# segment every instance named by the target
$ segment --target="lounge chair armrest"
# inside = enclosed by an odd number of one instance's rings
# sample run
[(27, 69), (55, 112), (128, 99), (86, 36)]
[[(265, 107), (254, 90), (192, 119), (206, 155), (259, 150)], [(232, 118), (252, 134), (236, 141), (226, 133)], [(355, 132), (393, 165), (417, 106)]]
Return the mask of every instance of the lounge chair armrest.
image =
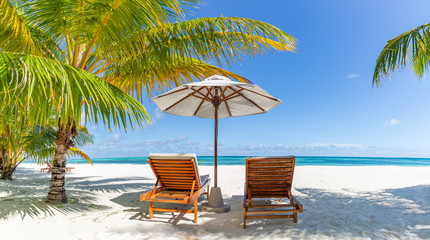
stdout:
[[(145, 201), (150, 199), (153, 194), (153, 190), (151, 190), (149, 191), (144, 193), (140, 195), (140, 201)], [(154, 194), (156, 194), (162, 191), (162, 189), (163, 188), (159, 187), (157, 189), (156, 187)]]
[(207, 180), (203, 186), (201, 186), (199, 190), (194, 193), (191, 199), (191, 203), (194, 203), (198, 198), (201, 194), (203, 194), (204, 191), (209, 184), (210, 184), (211, 180), (210, 178), (208, 179)]
[(201, 186), (201, 189), (203, 189), (207, 187), (211, 182), (211, 180), (209, 177), (204, 184), (205, 185)]
[(303, 205), (293, 196), (292, 195), (293, 202), (292, 204), (296, 206), (300, 211), (301, 213), (303, 210)]

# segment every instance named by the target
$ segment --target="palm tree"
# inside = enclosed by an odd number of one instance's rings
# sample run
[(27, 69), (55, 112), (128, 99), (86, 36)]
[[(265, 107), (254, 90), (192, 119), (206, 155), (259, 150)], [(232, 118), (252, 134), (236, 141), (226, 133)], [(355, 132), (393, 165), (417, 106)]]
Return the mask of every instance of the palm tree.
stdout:
[(399, 70), (405, 67), (408, 61), (411, 63), (411, 68), (418, 78), (422, 79), (429, 66), (430, 62), (429, 53), (430, 55), (430, 24), (425, 24), (402, 34), (388, 41), (383, 50), (380, 54), (377, 60), (374, 72), (373, 80), (373, 84), (380, 85), (382, 79), (391, 77), (394, 71)]
[[(2, 151), (1, 162), (2, 162), (0, 171), (1, 175), (1, 179), (7, 179), (12, 180), (12, 176), (19, 164), (27, 160), (35, 161), (39, 163), (46, 161), (51, 161), (55, 152), (56, 129), (54, 127), (37, 125), (33, 126), (28, 126), (21, 124), (17, 124), (12, 120), (11, 122), (16, 124), (9, 124), (5, 126), (0, 134), (0, 148)], [(78, 136), (74, 142), (77, 147), (82, 147), (90, 143), (93, 143), (93, 138), (85, 127), (81, 126), (78, 126)], [(91, 163), (89, 157), (78, 148), (69, 148), (69, 155), (74, 156), (79, 156)]]
[[(90, 0), (84, 1), (52, 0), (20, 1), (0, 0), (0, 52), (5, 60), (0, 63), (0, 79), (2, 75), (1, 69), (9, 67), (12, 62), (21, 69), (14, 68), (15, 72), (9, 70), (9, 75), (32, 76), (40, 77), (35, 68), (46, 72), (45, 64), (51, 65), (54, 77), (45, 76), (48, 83), (48, 78), (61, 79), (63, 74), (94, 83), (101, 79), (114, 85), (102, 85), (118, 93), (121, 89), (141, 100), (145, 94), (149, 97), (154, 91), (170, 88), (172, 84), (178, 85), (194, 78), (201, 79), (217, 73), (244, 82), (249, 82), (246, 78), (222, 69), (223, 63), (228, 66), (242, 60), (246, 56), (255, 56), (272, 50), (287, 51), (295, 51), (295, 40), (292, 36), (269, 24), (256, 20), (234, 17), (197, 18), (185, 20), (184, 6), (195, 7), (199, 0), (112, 0), (100, 1)], [(55, 107), (64, 110), (59, 112), (57, 139), (57, 146), (48, 202), (65, 202), (64, 181), (56, 182), (58, 178), (64, 178), (65, 155), (73, 143), (70, 137), (75, 135), (75, 125), (81, 111), (77, 106), (82, 102), (86, 118), (98, 121), (98, 114), (102, 114), (102, 120), (111, 123), (107, 113), (113, 102), (94, 101), (96, 88), (90, 86), (91, 90), (80, 89), (81, 98), (55, 93), (60, 100)], [(42, 100), (46, 105), (39, 105), (26, 113), (38, 120), (45, 119), (47, 114), (46, 106), (54, 103)], [(122, 94), (122, 100), (132, 105), (133, 118), (147, 121), (148, 116), (142, 112), (143, 108)], [(113, 114), (112, 122), (117, 126), (125, 126), (125, 112), (130, 109), (123, 106), (121, 115)], [(16, 81), (13, 85), (2, 84), (5, 89), (14, 86), (19, 89), (30, 85)], [(6, 110), (18, 116), (18, 109), (11, 106)], [(61, 100), (68, 102), (69, 109), (60, 104)], [(13, 94), (5, 93), (5, 99), (9, 101)], [(33, 103), (40, 98), (32, 93)], [(41, 86), (42, 97), (48, 97)], [(96, 113), (87, 111), (96, 111), (97, 107), (104, 110)], [(73, 91), (79, 89), (81, 85), (77, 83)], [(62, 88), (72, 91), (57, 81)], [(48, 85), (53, 92), (53, 85)], [(55, 191), (57, 195), (50, 193)]]
[(142, 126), (149, 121), (149, 117), (142, 105), (133, 98), (111, 84), (97, 77), (82, 70), (54, 60), (37, 56), (0, 51), (0, 99), (1, 104), (0, 129), (5, 129), (12, 118), (17, 123), (26, 121), (30, 124), (45, 126), (51, 120), (53, 111), (58, 122), (55, 137), (55, 149), (51, 179), (47, 202), (52, 203), (64, 203), (68, 201), (65, 190), (65, 172), (67, 152), (74, 144), (73, 139), (78, 135), (76, 121), (80, 120), (82, 115), (87, 119), (91, 118), (95, 125), (102, 121), (109, 128), (114, 127), (127, 130), (127, 127)]

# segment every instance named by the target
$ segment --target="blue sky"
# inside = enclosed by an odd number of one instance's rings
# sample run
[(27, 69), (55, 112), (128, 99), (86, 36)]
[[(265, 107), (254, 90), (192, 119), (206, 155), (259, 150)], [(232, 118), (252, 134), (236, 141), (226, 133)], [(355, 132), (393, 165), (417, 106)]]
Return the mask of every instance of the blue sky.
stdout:
[[(376, 59), (387, 41), (413, 28), (428, 22), (430, 5), (429, 1), (373, 0), (350, 1), (332, 0), (297, 1), (277, 0), (255, 1), (243, 0), (209, 0), (189, 18), (202, 17), (233, 16), (257, 19), (274, 25), (298, 39), (297, 53), (274, 52), (254, 58), (249, 57), (229, 70), (246, 77), (284, 102), (266, 114), (224, 119), (220, 120), (219, 139), (219, 155), (287, 155), (292, 154), (300, 156), (349, 156), (430, 157), (430, 83), (425, 77), (421, 82), (407, 69), (398, 73), (390, 80), (385, 81), (380, 88), (372, 87), (372, 77)], [(93, 158), (108, 157), (133, 157), (146, 156), (150, 152), (194, 152), (200, 155), (213, 155), (213, 120), (190, 117), (182, 117), (161, 113), (153, 102), (145, 101), (144, 105), (153, 118), (153, 124), (145, 128), (127, 132), (108, 131), (102, 126), (88, 126), (95, 138), (95, 144), (82, 149)]]

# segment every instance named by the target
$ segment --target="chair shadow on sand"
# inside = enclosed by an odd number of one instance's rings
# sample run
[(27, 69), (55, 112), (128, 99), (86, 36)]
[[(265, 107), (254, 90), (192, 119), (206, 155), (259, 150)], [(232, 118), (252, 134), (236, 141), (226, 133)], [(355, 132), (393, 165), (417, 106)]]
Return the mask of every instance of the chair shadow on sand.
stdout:
[(68, 198), (68, 204), (51, 205), (44, 202), (49, 189), (50, 174), (42, 174), (38, 171), (33, 169), (21, 168), (14, 175), (14, 180), (10, 181), (0, 181), (0, 219), (6, 219), (10, 216), (14, 215), (18, 215), (23, 219), (27, 217), (33, 218), (56, 215), (58, 213), (66, 214), (72, 212), (79, 212), (83, 213), (93, 210), (105, 210), (111, 207), (99, 203), (97, 199), (94, 195), (95, 192), (114, 192), (129, 191), (132, 189), (141, 189), (144, 184), (140, 183), (126, 183), (131, 180), (138, 181), (147, 180), (149, 179), (141, 177), (131, 178), (111, 178), (99, 180), (93, 180), (89, 177), (75, 177), (71, 174), (66, 176), (66, 190)]
[(199, 217), (206, 218), (204, 223), (193, 224), (192, 219), (180, 214), (156, 214), (153, 219), (148, 219), (148, 203), (139, 201), (139, 194), (146, 190), (125, 193), (111, 200), (125, 207), (125, 212), (133, 213), (129, 220), (168, 223), (181, 228), (186, 227), (187, 232), (192, 235), (201, 235), (203, 230), (209, 236), (216, 231), (204, 227), (216, 225), (218, 229), (223, 229), (222, 233), (224, 238), (235, 237), (239, 230), (244, 236), (256, 238), (261, 237), (274, 237), (278, 234), (301, 237), (316, 237), (351, 238), (355, 237), (364, 238), (415, 238), (430, 239), (430, 226), (428, 220), (430, 216), (430, 184), (398, 189), (390, 189), (380, 192), (356, 192), (346, 191), (342, 193), (325, 191), (320, 189), (307, 188), (295, 189), (297, 196), (304, 205), (304, 212), (300, 216), (297, 224), (290, 220), (281, 219), (273, 220), (259, 220), (249, 221), (249, 229), (242, 230), (243, 219), (242, 210), (243, 195), (235, 195), (230, 198), (224, 199), (226, 203), (231, 205), (232, 211), (222, 214), (199, 212)]
[[(139, 200), (142, 193), (150, 190), (153, 188), (153, 185), (147, 188), (139, 187), (143, 190), (135, 192), (125, 193), (115, 198), (110, 200), (122, 206), (128, 208), (124, 211), (133, 213), (135, 214), (128, 219), (132, 220), (136, 220), (152, 222), (156, 222), (169, 223), (173, 225), (177, 225), (180, 221), (184, 221), (188, 223), (193, 223), (193, 219), (192, 215), (183, 213), (166, 213), (157, 212), (153, 219), (148, 219), (149, 213), (149, 202), (142, 202)], [(187, 210), (194, 208), (192, 205), (177, 204), (167, 203), (154, 203), (158, 206), (165, 208), (169, 208)], [(202, 195), (198, 198), (199, 204), (206, 201), (206, 197)], [(199, 214), (201, 213), (199, 210)]]

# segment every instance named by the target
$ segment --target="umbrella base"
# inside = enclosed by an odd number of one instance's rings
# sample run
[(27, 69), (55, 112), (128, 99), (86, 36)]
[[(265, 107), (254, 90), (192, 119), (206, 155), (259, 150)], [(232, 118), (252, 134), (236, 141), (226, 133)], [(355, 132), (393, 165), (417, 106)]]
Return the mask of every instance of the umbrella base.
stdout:
[(199, 210), (209, 212), (222, 213), (229, 212), (230, 210), (230, 205), (224, 204), (224, 202), (222, 196), (221, 189), (218, 187), (212, 187), (210, 193), (209, 198), (207, 203), (204, 203), (200, 205)]

